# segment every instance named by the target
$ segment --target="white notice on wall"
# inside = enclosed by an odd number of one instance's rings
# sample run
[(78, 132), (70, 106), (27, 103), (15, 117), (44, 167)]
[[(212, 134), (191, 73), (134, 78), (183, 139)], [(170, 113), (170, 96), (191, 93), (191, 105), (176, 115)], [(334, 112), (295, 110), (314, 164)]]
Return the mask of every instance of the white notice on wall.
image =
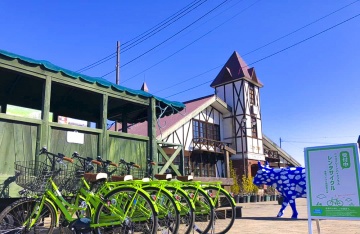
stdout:
[(84, 134), (82, 133), (80, 133), (76, 131), (68, 131), (67, 134), (67, 142), (69, 143), (84, 144)]

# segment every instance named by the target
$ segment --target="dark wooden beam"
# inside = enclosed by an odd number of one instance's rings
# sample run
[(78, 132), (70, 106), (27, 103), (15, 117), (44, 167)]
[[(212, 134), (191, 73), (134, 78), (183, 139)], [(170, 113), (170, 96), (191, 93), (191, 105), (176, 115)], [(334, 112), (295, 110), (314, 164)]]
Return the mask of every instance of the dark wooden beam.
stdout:
[(49, 122), (51, 94), (52, 77), (51, 76), (47, 76), (46, 79), (46, 81), (43, 87), (42, 109), (42, 119), (43, 123), (41, 126), (41, 136), (40, 143), (41, 141), (41, 146), (46, 146), (48, 142), (49, 136)]
[(148, 113), (147, 117), (148, 125), (148, 135), (149, 139), (148, 150), (148, 156), (151, 160), (155, 162), (156, 164), (154, 167), (154, 174), (158, 173), (158, 157), (156, 157), (157, 153), (157, 148), (156, 129), (156, 122), (157, 124), (156, 117), (156, 101), (154, 98), (150, 98), (150, 104), (148, 107)]
[(104, 156), (108, 157), (107, 143), (108, 143), (107, 123), (107, 119), (108, 101), (108, 95), (103, 93), (102, 104), (100, 107), (100, 116), (101, 116), (99, 120), (100, 126), (99, 126), (102, 130), (102, 132), (99, 137), (98, 146), (98, 155)]

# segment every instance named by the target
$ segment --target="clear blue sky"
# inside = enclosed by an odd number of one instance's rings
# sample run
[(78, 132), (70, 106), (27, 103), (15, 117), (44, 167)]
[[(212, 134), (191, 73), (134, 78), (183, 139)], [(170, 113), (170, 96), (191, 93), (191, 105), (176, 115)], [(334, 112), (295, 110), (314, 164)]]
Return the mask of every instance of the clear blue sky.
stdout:
[[(263, 132), (278, 144), (280, 136), (283, 140), (282, 148), (303, 164), (303, 147), (356, 142), (360, 131), (359, 85), (360, 71), (360, 16), (299, 44), (298, 43), (348, 19), (360, 14), (360, 5), (359, 1), (288, 36), (254, 52), (250, 52), (317, 20), (355, 1), (353, 0), (331, 1), (313, 1), (309, 0), (287, 1), (265, 1), (227, 0), (207, 1), (172, 24), (132, 48), (123, 49), (130, 45), (131, 40), (195, 1), (60, 1), (9, 1), (0, 1), (0, 24), (1, 28), (0, 49), (37, 59), (47, 60), (57, 65), (76, 71), (109, 55), (115, 53), (118, 39), (122, 44), (120, 85), (139, 90), (145, 80), (151, 93), (171, 100), (184, 101), (214, 93), (209, 84), (233, 52), (237, 51), (247, 63), (255, 67), (258, 77), (264, 85), (261, 92)], [(88, 75), (101, 76), (115, 70), (115, 57), (94, 68), (83, 72)], [(115, 82), (115, 73), (111, 73), (104, 78)], [(295, 44), (297, 45), (272, 56), (267, 57)]]

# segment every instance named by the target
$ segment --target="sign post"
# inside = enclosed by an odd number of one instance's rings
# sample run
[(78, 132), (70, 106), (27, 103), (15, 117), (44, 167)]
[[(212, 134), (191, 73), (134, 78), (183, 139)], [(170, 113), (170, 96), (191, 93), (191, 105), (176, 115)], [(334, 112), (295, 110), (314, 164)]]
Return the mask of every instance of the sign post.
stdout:
[[(307, 195), (308, 215), (309, 233), (312, 233), (312, 219), (316, 219), (318, 224), (318, 219), (355, 220), (360, 220), (360, 203), (359, 170), (359, 160), (357, 144), (349, 144), (313, 147), (305, 148), (305, 163), (307, 182)], [(318, 232), (320, 231), (318, 225)]]

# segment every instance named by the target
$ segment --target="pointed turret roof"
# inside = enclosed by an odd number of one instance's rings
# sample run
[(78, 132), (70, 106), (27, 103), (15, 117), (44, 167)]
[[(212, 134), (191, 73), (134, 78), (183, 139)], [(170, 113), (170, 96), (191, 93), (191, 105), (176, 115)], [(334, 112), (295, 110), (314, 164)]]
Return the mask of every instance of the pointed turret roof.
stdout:
[(256, 76), (255, 69), (254, 67), (250, 68), (248, 66), (235, 50), (234, 52), (230, 57), (210, 86), (214, 88), (221, 85), (228, 83), (233, 82), (240, 79), (246, 79), (251, 82), (260, 87), (264, 86), (263, 85), (258, 79)]
[(142, 85), (141, 90), (147, 92), (149, 92), (149, 90), (145, 81)]

